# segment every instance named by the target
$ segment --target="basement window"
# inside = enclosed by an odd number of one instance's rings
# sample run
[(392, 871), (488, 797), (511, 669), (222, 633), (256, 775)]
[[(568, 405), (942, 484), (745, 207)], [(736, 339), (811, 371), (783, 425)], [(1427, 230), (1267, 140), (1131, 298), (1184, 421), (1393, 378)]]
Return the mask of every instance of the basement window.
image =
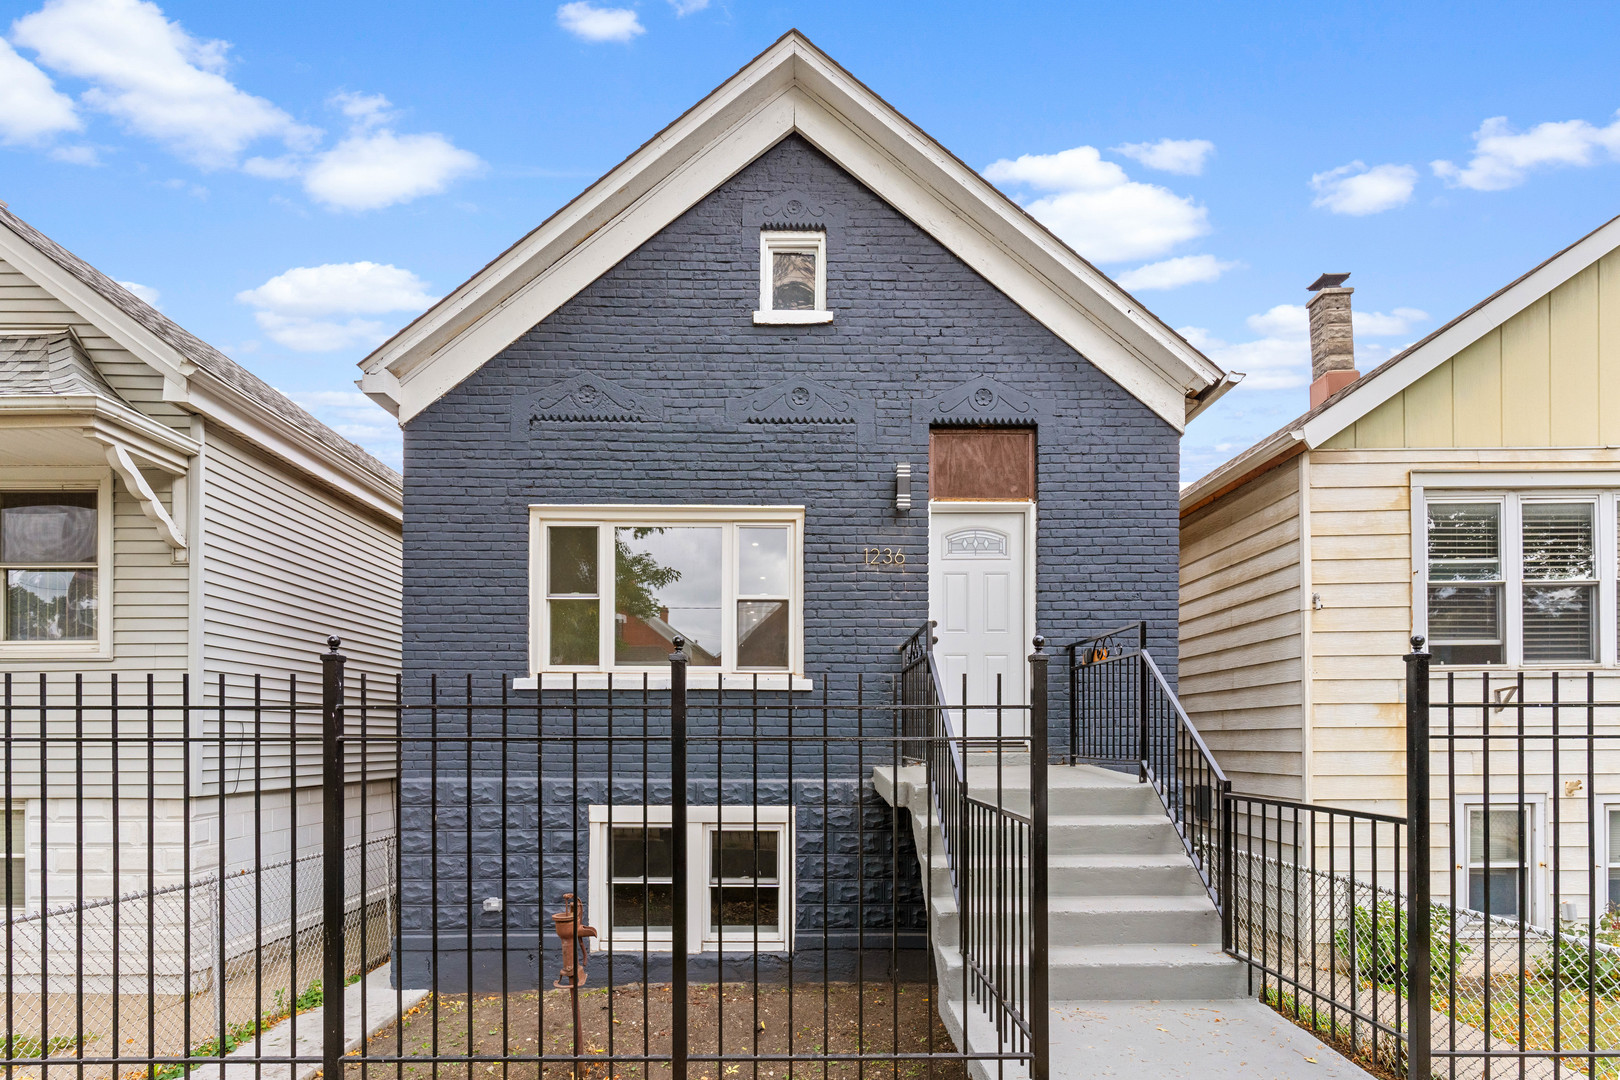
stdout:
[[(784, 951), (791, 948), (794, 904), (792, 876), (794, 848), (792, 810), (784, 806), (689, 806), (686, 834), (686, 926), (689, 951)], [(674, 834), (670, 806), (591, 806), (590, 813), (589, 913), (602, 931), (602, 948), (623, 951), (667, 951), (672, 947), (675, 888)]]
[(826, 234), (822, 232), (765, 230), (761, 234), (760, 306), (754, 313), (755, 324), (810, 324), (832, 322), (833, 314), (827, 309), (826, 286)]

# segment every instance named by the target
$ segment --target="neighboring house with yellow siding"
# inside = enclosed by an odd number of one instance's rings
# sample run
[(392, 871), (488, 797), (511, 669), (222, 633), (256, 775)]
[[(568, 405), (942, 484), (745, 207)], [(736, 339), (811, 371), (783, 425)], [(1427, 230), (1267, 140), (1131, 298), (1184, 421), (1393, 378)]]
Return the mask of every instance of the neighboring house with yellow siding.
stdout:
[[(1405, 813), (1405, 655), (1411, 634), (1425, 635), (1434, 656), (1434, 698), (1441, 701), (1448, 677), (1477, 701), (1484, 673), (1506, 693), (1496, 699), (1497, 724), (1517, 723), (1512, 680), (1524, 672), (1526, 701), (1549, 701), (1552, 672), (1573, 673), (1559, 685), (1584, 697), (1588, 672), (1598, 701), (1620, 701), (1620, 621), (1617, 617), (1620, 514), (1620, 224), (1617, 217), (1363, 377), (1354, 370), (1347, 275), (1323, 275), (1310, 302), (1313, 379), (1310, 411), (1181, 491), (1180, 695), (1189, 713), (1239, 790), (1364, 810)], [(1620, 752), (1598, 751), (1591, 793), (1554, 776), (1549, 754), (1524, 763), (1525, 850), (1491, 857), (1522, 860), (1529, 918), (1549, 921), (1551, 829), (1588, 847), (1587, 807), (1593, 808), (1592, 856), (1563, 864), (1560, 896), (1586, 898), (1588, 871), (1620, 886), (1620, 869), (1606, 853), (1620, 847)], [(1451, 856), (1460, 875), (1480, 844), (1479, 761), (1459, 755), (1456, 806), (1433, 806), (1437, 877)], [(1492, 758), (1492, 771), (1522, 767)]]

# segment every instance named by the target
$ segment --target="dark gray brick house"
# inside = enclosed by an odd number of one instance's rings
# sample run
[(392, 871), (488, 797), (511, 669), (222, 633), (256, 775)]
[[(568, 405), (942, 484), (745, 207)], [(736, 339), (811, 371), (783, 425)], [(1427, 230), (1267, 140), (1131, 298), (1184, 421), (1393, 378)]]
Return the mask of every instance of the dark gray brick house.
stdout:
[[(408, 693), (503, 695), (531, 727), (641, 724), (629, 705), (605, 720), (608, 703), (665, 687), (674, 638), (686, 640), (693, 691), (710, 704), (771, 694), (775, 711), (893, 675), (898, 642), (932, 617), (949, 693), (1023, 700), (1030, 637), (1067, 641), (1087, 630), (1147, 618), (1160, 656), (1176, 655), (1178, 441), (1186, 420), (1224, 388), (1224, 373), (1046, 230), (804, 39), (792, 32), (365, 361), (361, 388), (397, 413), (405, 432), (405, 663)], [(402, 978), (418, 984), (436, 952), (445, 989), (467, 978), (456, 949), (475, 953), (474, 979), (503, 961), (536, 974), (538, 938), (564, 891), (590, 897), (592, 920), (607, 939), (639, 918), (638, 957), (655, 912), (620, 906), (608, 808), (647, 837), (633, 868), (646, 906), (667, 794), (636, 759), (610, 767), (606, 741), (535, 753), (453, 745), (404, 757)], [(692, 753), (692, 816), (722, 836), (694, 856), (724, 860), (726, 821), (772, 852), (787, 894), (769, 897), (769, 952), (833, 949), (862, 922), (860, 873), (790, 871), (799, 855), (868, 827), (877, 841), (854, 848), (884, 862), (909, 841), (887, 822), (888, 807), (858, 795), (870, 778), (846, 753), (840, 792), (795, 811), (781, 748), (747, 764), (747, 782), (718, 784), (711, 757), (729, 752), (723, 740)], [(406, 731), (496, 735), (492, 712), (411, 715)]]

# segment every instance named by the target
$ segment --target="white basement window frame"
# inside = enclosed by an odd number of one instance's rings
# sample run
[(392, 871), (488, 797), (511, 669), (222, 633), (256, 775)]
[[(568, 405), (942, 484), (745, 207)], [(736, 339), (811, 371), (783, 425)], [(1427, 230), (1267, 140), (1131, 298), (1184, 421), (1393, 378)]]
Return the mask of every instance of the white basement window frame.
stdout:
[[(1485, 878), (1485, 851), (1480, 843), (1488, 819), (1495, 842), (1490, 861), (1491, 878), (1496, 879), (1497, 892), (1509, 888), (1527, 923), (1543, 925), (1550, 893), (1544, 856), (1546, 796), (1539, 792), (1526, 792), (1521, 798), (1512, 792), (1501, 795), (1492, 794), (1488, 807), (1482, 795), (1459, 796), (1455, 804), (1454, 826), (1458, 862), (1453, 871), (1453, 896), (1458, 910), (1484, 913), (1482, 901), (1492, 884)], [(1492, 916), (1517, 922), (1519, 911), (1491, 911)], [(1523, 842), (1521, 848), (1515, 820), (1516, 809), (1523, 824)], [(1517, 847), (1517, 861), (1512, 861)]]
[[(513, 682), (516, 689), (663, 688), (669, 686), (669, 639), (678, 633), (688, 641), (688, 686), (694, 688), (809, 690), (812, 684), (803, 676), (803, 506), (682, 506), (630, 504), (569, 506), (535, 505), (530, 507), (530, 677)], [(618, 611), (619, 574), (603, 570), (617, 566), (619, 530), (629, 533), (627, 543), (649, 545), (665, 530), (715, 530), (718, 614), (697, 619), (703, 626), (680, 627), (669, 606), (635, 619)], [(739, 662), (762, 658), (740, 655), (751, 634), (761, 629), (786, 636), (784, 662)], [(755, 548), (775, 543), (778, 536), (785, 544), (786, 565), (772, 564), (762, 575)], [(560, 638), (569, 619), (595, 623), (595, 649), (591, 651), (586, 630), (567, 643)], [(553, 559), (567, 557), (581, 557), (594, 551), (594, 570), (573, 572)], [(785, 603), (786, 614), (772, 625), (770, 619)], [(655, 604), (659, 598), (648, 588), (646, 599)], [(778, 658), (784, 646), (772, 648)]]
[[(9, 889), (10, 899), (9, 910), (15, 913), (25, 909), (27, 896), (26, 853), (26, 814), (21, 804), (0, 804), (0, 812), (5, 814), (4, 820), (0, 822), (0, 847), (4, 847), (4, 878), (0, 880), (0, 889)], [(0, 892), (0, 910), (5, 907), (5, 894)], [(3, 832), (9, 828), (9, 845)]]
[[(760, 237), (761, 252), (759, 309), (754, 312), (753, 322), (760, 325), (794, 325), (830, 323), (834, 315), (827, 307), (826, 234), (821, 231), (787, 230), (762, 230)], [(807, 284), (813, 294), (813, 304), (805, 307), (804, 294)], [(809, 281), (804, 281), (804, 261), (810, 260)]]
[[(0, 657), (19, 659), (99, 659), (111, 656), (114, 491), (111, 469), (95, 467), (32, 467), (0, 470)], [(8, 550), (4, 519), (6, 497), (48, 495), (61, 493), (93, 497), (96, 517), (93, 559), (42, 559), (37, 552)], [(55, 575), (88, 572), (94, 575), (93, 636), (44, 638), (16, 636), (12, 605), (20, 595), (13, 592), (13, 583), (26, 588), (28, 575)]]
[[(1452, 486), (1430, 489), (1413, 480), (1414, 633), (1423, 634), (1437, 665), (1452, 667), (1564, 670), (1617, 666), (1617, 592), (1620, 501), (1614, 489), (1560, 486), (1554, 482), (1530, 483), (1517, 488)], [(1591, 514), (1591, 563), (1560, 556), (1545, 539), (1561, 531), (1569, 533), (1576, 518)], [(1585, 649), (1550, 618), (1546, 604), (1588, 606), (1589, 646)], [(1441, 604), (1460, 605), (1448, 626)], [(1449, 515), (1453, 542), (1447, 545), (1443, 523)], [(1487, 607), (1494, 600), (1494, 629)], [(1489, 533), (1494, 523), (1494, 549)]]
[[(687, 806), (687, 934), (688, 952), (755, 952), (754, 926), (723, 928), (714, 923), (712, 905), (719, 890), (775, 892), (777, 899), (775, 918), (761, 926), (756, 943), (759, 952), (792, 951), (796, 913), (795, 850), (795, 812), (788, 806)], [(671, 827), (672, 813), (668, 805), (592, 805), (589, 810), (587, 918), (599, 931), (598, 950), (628, 952), (669, 952), (674, 942), (671, 928), (659, 926), (615, 927), (613, 885), (625, 890), (633, 904), (638, 891), (649, 905), (666, 902), (652, 891), (671, 884), (672, 875), (654, 855), (645, 863), (637, 855), (652, 853), (648, 846), (638, 853), (633, 844), (634, 835), (654, 835)], [(774, 875), (721, 877), (713, 857), (716, 838), (753, 836), (772, 837), (775, 846)], [(612, 860), (612, 836), (616, 832), (633, 843), (627, 861), (617, 867)], [(751, 838), (745, 855), (753, 850)]]

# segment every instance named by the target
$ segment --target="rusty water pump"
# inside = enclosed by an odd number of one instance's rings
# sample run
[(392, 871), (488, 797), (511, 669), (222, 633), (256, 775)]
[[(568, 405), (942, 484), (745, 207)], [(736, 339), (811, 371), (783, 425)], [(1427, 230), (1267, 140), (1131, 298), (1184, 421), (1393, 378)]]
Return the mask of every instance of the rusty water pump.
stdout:
[(553, 914), (554, 927), (562, 947), (563, 965), (554, 987), (571, 989), (573, 1029), (574, 1076), (580, 1076), (581, 1025), (579, 989), (587, 983), (589, 949), (584, 939), (598, 937), (597, 929), (583, 924), (579, 899), (572, 893), (563, 895), (564, 910)]

